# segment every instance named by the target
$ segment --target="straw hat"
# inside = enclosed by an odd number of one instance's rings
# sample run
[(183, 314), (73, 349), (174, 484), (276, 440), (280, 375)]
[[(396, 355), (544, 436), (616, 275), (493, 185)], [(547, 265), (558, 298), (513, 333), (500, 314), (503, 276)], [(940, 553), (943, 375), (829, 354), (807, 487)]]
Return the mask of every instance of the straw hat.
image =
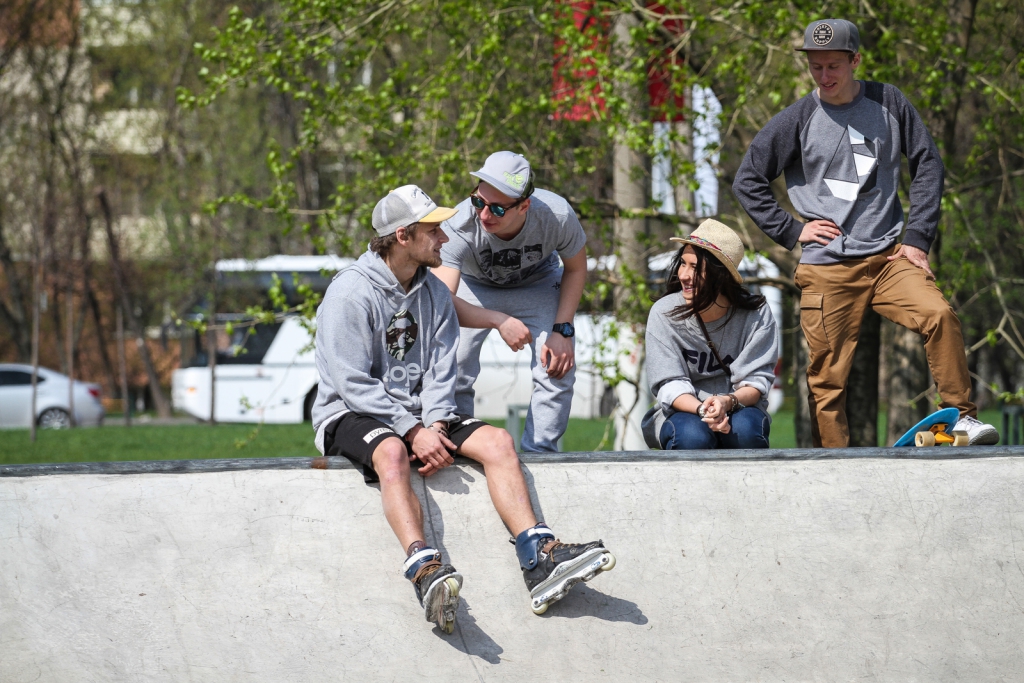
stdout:
[(673, 237), (669, 240), (682, 244), (688, 244), (707, 251), (723, 263), (738, 283), (742, 283), (742, 278), (738, 270), (738, 266), (744, 257), (744, 247), (742, 241), (735, 231), (719, 221), (707, 219), (687, 237)]

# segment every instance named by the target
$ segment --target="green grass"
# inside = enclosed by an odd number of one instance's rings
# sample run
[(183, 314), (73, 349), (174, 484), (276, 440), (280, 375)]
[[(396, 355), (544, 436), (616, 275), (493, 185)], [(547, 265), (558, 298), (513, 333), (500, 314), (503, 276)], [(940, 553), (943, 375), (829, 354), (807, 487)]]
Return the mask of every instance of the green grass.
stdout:
[[(313, 444), (314, 433), (309, 423), (294, 425), (247, 425), (221, 424), (214, 426), (199, 424), (164, 426), (136, 424), (130, 428), (108, 422), (105, 427), (62, 431), (40, 430), (36, 443), (32, 445), (28, 430), (0, 431), (0, 464), (119, 461), (298, 456), (313, 457), (319, 455)], [(592, 450), (600, 443), (605, 427), (605, 421), (571, 419), (564, 442), (565, 450)], [(503, 420), (488, 421), (497, 426), (504, 427)]]
[[(0, 431), (0, 464), (115, 461), (259, 457), (317, 456), (309, 423), (294, 425), (221, 425), (189, 424), (169, 426), (136, 425), (130, 428), (108, 423), (106, 427), (65, 431), (41, 431), (35, 444), (30, 443), (28, 430)], [(597, 448), (605, 434), (606, 420), (571, 419), (563, 444), (565, 451), (588, 451)], [(781, 411), (774, 416), (770, 440), (773, 448), (795, 448), (793, 411)], [(980, 418), (1002, 430), (1001, 414), (997, 409), (981, 412)], [(885, 434), (885, 414), (879, 414), (879, 434)], [(615, 430), (609, 430), (608, 440), (601, 450), (610, 450)], [(504, 427), (504, 420), (488, 420), (496, 426)]]
[(216, 425), (194, 424), (163, 426), (137, 424), (129, 428), (118, 425), (62, 431), (40, 430), (36, 444), (30, 442), (28, 430), (0, 431), (0, 464), (157, 460), (253, 457), (316, 456), (311, 425), (307, 423), (295, 425), (265, 425), (257, 430), (255, 425)]

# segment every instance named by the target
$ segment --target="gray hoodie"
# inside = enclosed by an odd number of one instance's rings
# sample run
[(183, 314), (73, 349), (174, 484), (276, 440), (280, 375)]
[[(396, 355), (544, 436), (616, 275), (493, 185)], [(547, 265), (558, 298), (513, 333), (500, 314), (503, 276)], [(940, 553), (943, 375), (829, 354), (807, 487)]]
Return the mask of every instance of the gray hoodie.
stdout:
[(315, 360), (320, 379), (317, 397), (312, 409), (313, 426), (319, 435), (320, 425), (347, 412), (370, 416), (389, 426), (399, 435), (404, 435), (418, 423), (427, 426), (438, 421), (450, 422), (455, 419), (454, 391), (457, 371), (456, 354), (459, 336), (459, 326), (449, 291), (445, 285), (424, 266), (419, 269), (413, 279), (410, 291), (406, 293), (388, 266), (378, 254), (367, 251), (350, 267), (337, 274), (328, 289), (317, 313)]

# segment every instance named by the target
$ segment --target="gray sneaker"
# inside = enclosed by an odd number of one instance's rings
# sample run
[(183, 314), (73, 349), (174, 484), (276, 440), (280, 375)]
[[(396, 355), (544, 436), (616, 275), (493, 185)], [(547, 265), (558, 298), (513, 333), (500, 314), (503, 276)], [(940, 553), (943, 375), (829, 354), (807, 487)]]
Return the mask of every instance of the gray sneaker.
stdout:
[(967, 433), (969, 437), (969, 445), (994, 445), (999, 443), (999, 435), (996, 428), (973, 417), (964, 415), (960, 418), (954, 427), (954, 431), (963, 431)]

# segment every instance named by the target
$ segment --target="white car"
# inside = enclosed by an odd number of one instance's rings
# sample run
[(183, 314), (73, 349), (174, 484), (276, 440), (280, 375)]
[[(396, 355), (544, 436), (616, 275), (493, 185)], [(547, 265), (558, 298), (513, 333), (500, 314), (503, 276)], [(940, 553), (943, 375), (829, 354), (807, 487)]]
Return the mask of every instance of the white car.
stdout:
[[(32, 419), (32, 366), (21, 364), (0, 364), (0, 428), (30, 428)], [(54, 371), (40, 367), (38, 371), (35, 421), (39, 427), (57, 429), (70, 427), (69, 386), (70, 378)], [(106, 413), (101, 402), (101, 389), (99, 385), (75, 380), (74, 385), (74, 401), (75, 423), (80, 426), (100, 426)]]

